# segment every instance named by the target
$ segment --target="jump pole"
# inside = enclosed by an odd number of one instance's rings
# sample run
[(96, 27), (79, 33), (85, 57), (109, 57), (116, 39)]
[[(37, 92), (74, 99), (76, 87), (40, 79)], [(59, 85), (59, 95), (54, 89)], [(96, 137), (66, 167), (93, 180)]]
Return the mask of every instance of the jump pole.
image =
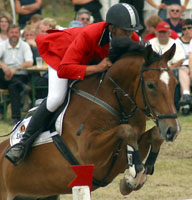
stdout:
[(91, 200), (90, 191), (89, 186), (75, 186), (72, 188), (73, 200)]

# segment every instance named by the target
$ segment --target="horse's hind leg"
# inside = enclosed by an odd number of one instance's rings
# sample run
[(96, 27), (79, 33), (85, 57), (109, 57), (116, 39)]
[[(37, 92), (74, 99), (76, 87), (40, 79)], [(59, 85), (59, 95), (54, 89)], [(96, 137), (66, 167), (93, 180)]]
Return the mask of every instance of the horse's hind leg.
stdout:
[[(142, 137), (139, 141), (138, 143), (139, 147), (139, 152), (142, 160), (144, 160), (146, 157), (145, 168), (145, 172), (141, 174), (139, 182), (137, 186), (138, 187), (133, 188), (132, 189), (128, 183), (127, 176), (130, 180), (130, 178), (129, 174), (127, 175), (121, 180), (120, 185), (120, 190), (123, 195), (127, 195), (128, 194), (134, 190), (136, 190), (140, 189), (143, 185), (145, 183), (147, 174), (152, 174), (154, 169), (154, 165), (160, 149), (160, 147), (163, 142), (163, 140), (159, 133), (159, 131), (157, 127), (153, 127), (142, 135)], [(150, 149), (150, 153), (149, 151)]]

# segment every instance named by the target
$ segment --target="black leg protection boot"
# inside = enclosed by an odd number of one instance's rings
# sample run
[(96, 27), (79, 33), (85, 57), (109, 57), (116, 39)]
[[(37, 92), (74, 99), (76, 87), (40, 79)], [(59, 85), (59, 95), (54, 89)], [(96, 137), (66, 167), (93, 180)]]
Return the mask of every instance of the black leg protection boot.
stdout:
[(14, 145), (7, 150), (5, 154), (5, 157), (9, 160), (16, 166), (20, 164), (25, 158), (31, 146), (34, 141), (43, 130), (49, 123), (52, 116), (53, 112), (48, 111), (46, 107), (46, 101), (45, 99), (33, 115), (24, 134), (22, 139), (21, 139), (20, 143)]

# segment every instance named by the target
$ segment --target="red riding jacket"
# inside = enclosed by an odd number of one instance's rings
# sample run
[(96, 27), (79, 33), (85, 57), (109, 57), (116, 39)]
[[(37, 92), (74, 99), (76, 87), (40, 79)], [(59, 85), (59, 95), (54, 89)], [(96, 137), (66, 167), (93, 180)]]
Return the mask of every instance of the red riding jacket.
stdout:
[[(41, 56), (45, 61), (47, 63), (52, 67), (57, 70), (58, 77), (62, 78), (73, 79), (77, 79), (84, 80), (87, 65), (92, 61), (100, 61), (109, 55), (109, 33), (106, 22), (100, 22), (89, 25), (85, 27), (81, 27), (65, 29), (61, 31), (55, 30), (49, 30), (48, 33), (50, 34), (36, 36), (38, 37), (36, 39), (38, 50)], [(135, 32), (132, 37), (133, 41), (138, 41), (139, 39), (138, 35)]]

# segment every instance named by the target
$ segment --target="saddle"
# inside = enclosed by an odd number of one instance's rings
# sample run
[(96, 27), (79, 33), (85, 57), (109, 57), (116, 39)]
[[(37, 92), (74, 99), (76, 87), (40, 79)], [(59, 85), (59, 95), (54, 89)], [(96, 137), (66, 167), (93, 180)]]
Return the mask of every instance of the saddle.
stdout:
[[(62, 106), (60, 106), (54, 114), (54, 115), (50, 122), (48, 127), (37, 137), (32, 146), (36, 146), (47, 143), (53, 142), (53, 141), (52, 137), (58, 135), (62, 136), (62, 126), (64, 118), (65, 113), (67, 109), (70, 99), (71, 94), (71, 90), (68, 90), (68, 92), (65, 101)], [(26, 129), (33, 114), (36, 110), (43, 100), (44, 99), (40, 99), (36, 101), (36, 106), (31, 109), (30, 109), (26, 115), (23, 120), (19, 121), (13, 128), (10, 134), (10, 145), (12, 146), (20, 142)]]

